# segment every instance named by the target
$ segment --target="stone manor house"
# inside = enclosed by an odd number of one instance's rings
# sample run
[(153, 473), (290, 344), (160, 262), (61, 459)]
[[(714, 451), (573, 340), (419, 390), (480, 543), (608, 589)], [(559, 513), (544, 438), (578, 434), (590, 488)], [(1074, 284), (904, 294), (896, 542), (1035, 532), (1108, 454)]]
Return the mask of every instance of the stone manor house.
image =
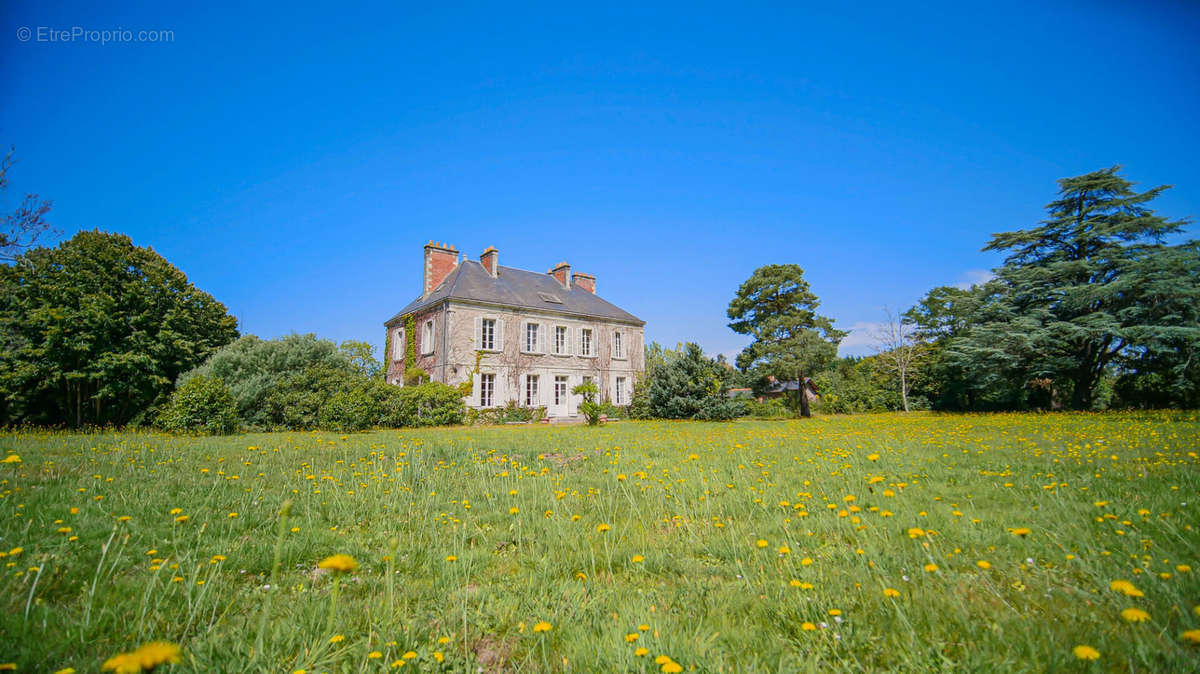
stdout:
[(596, 277), (574, 271), (563, 261), (545, 274), (498, 265), (498, 250), (488, 247), (477, 261), (462, 258), (455, 247), (430, 241), (424, 248), (423, 293), (385, 323), (390, 353), (385, 354), (388, 381), (402, 386), (409, 327), (413, 328), (414, 363), (435, 381), (455, 385), (470, 380), (473, 388), (466, 404), (476, 408), (501, 407), (511, 402), (530, 407), (545, 406), (549, 417), (576, 417), (582, 397), (569, 393), (573, 387), (588, 380), (596, 383), (601, 398), (622, 406), (630, 403), (635, 378), (644, 370), (643, 321), (596, 295)]

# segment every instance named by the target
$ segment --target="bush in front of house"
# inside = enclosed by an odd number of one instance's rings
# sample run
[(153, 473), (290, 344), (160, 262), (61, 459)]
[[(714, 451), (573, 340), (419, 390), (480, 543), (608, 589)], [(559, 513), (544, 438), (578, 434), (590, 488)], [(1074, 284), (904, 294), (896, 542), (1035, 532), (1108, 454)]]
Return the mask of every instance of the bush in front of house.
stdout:
[(390, 422), (383, 424), (406, 427), (417, 427), (447, 425), (454, 425), (462, 423), (466, 413), (461, 392), (456, 387), (437, 382), (428, 382), (412, 386), (406, 386), (402, 388), (388, 387), (393, 390), (388, 392), (389, 400), (383, 404), (387, 411), (381, 421)]
[(198, 375), (188, 380), (174, 391), (165, 406), (156, 418), (156, 426), (170, 432), (190, 432), (215, 435), (233, 434), (238, 428), (238, 411), (229, 387), (219, 378)]

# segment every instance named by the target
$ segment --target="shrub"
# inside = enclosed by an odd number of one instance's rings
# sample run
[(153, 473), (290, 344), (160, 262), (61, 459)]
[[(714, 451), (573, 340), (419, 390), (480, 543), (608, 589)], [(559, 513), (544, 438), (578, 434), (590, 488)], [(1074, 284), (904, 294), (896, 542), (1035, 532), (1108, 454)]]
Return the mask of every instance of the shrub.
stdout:
[[(312, 400), (303, 401), (305, 391), (296, 389), (296, 402), (305, 402), (303, 411), (296, 413), (280, 409), (278, 404), (279, 391), (297, 385), (309, 369), (317, 367), (340, 372), (342, 380), (359, 373), (349, 356), (332, 341), (321, 339), (312, 334), (292, 334), (279, 339), (263, 340), (252, 335), (245, 336), (217, 351), (199, 367), (181, 376), (181, 384), (198, 375), (221, 378), (227, 383), (236, 402), (238, 413), (243, 425), (253, 428), (285, 427), (292, 428), (315, 428), (318, 423)], [(281, 417), (288, 417), (293, 420), (281, 424)], [(292, 384), (284, 383), (291, 378)]]
[(697, 344), (690, 343), (685, 346), (681, 355), (670, 362), (655, 367), (649, 375), (649, 403), (651, 416), (659, 418), (714, 420), (727, 420), (745, 414), (745, 407), (741, 401), (731, 400), (726, 395), (728, 388), (725, 368), (711, 359), (705, 357)]
[(189, 379), (172, 394), (167, 404), (157, 418), (157, 426), (171, 432), (196, 432), (206, 434), (229, 434), (236, 431), (238, 424), (237, 408), (229, 388), (220, 378), (211, 378), (200, 375)]
[(431, 382), (413, 386), (407, 386), (397, 389), (390, 387), (396, 392), (397, 400), (390, 414), (385, 415), (389, 425), (413, 427), (461, 424), (466, 414), (462, 396), (458, 388), (437, 382)]
[(756, 418), (769, 419), (785, 418), (793, 416), (793, 412), (788, 409), (783, 399), (779, 398), (774, 398), (759, 402), (753, 399), (745, 401), (748, 416)]
[(579, 404), (578, 409), (579, 413), (583, 414), (588, 425), (593, 426), (599, 424), (602, 411), (602, 406), (594, 401), (598, 393), (598, 389), (594, 382), (590, 381), (586, 381), (572, 388), (571, 393), (583, 396), (583, 401)]
[(403, 380), (404, 386), (415, 386), (426, 383), (430, 381), (429, 375), (421, 368), (414, 366), (406, 369), (403, 375)]

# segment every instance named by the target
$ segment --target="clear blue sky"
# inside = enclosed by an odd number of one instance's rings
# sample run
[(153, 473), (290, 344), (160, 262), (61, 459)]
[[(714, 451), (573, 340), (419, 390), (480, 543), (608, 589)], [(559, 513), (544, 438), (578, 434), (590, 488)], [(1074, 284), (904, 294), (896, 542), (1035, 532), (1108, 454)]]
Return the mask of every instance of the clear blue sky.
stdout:
[[(905, 309), (930, 288), (975, 279), (999, 259), (979, 252), (991, 233), (1033, 226), (1056, 191), (1054, 180), (1119, 163), (1141, 185), (1176, 184), (1156, 205), (1170, 217), (1200, 216), (1200, 6), (1191, 2), (1090, 2), (985, 3), (795, 3), (737, 8), (732, 5), (556, 3), (530, 8), (353, 7), (351, 3), (255, 10), (210, 3), (129, 2), (108, 10), (77, 3), (4, 3), (0, 16), (0, 142), (18, 150), (6, 207), (28, 190), (54, 200), (53, 222), (67, 234), (92, 228), (123, 232), (158, 251), (231, 309), (245, 331), (269, 337), (293, 331), (383, 343), (382, 322), (420, 292), (421, 245), (434, 238), (473, 255), (496, 245), (502, 264), (542, 271), (561, 259), (597, 276), (600, 295), (647, 320), (647, 339), (698, 342), (710, 353), (735, 353), (746, 341), (726, 328), (725, 308), (739, 284), (763, 263), (799, 263), (830, 316), (844, 329), (880, 321), (883, 305)], [(39, 42), (38, 28), (75, 28), (174, 31), (171, 43)], [(861, 332), (844, 351), (863, 352)]]

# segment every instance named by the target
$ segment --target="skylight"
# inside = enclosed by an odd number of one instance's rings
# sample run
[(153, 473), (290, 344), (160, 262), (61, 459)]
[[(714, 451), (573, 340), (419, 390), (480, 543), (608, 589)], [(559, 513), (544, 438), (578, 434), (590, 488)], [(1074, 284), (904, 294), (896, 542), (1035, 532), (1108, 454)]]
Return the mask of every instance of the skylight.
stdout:
[(562, 304), (562, 300), (554, 294), (543, 292), (538, 292), (539, 297), (544, 301), (549, 303)]

